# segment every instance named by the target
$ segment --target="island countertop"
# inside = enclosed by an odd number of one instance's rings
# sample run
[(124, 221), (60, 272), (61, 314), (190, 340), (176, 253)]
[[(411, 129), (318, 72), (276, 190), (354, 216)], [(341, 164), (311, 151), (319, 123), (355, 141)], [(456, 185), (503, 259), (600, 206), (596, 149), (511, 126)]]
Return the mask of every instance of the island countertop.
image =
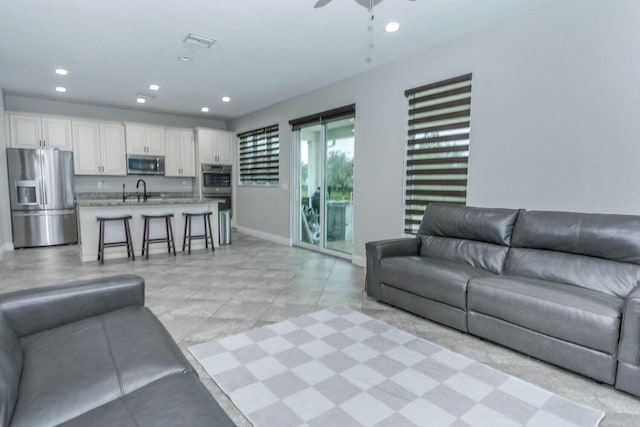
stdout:
[[(182, 249), (180, 243), (185, 232), (184, 213), (194, 213), (211, 212), (211, 225), (215, 247), (219, 247), (218, 212), (218, 205), (224, 199), (174, 198), (166, 198), (154, 197), (147, 200), (138, 202), (136, 197), (132, 197), (123, 202), (122, 198), (98, 199), (77, 199), (80, 252), (82, 262), (96, 261), (99, 236), (99, 225), (96, 217), (110, 217), (131, 216), (130, 225), (135, 254), (140, 254), (143, 235), (143, 215), (172, 215), (171, 222), (177, 252)], [(124, 228), (122, 222), (113, 222), (105, 225), (105, 242), (124, 241)], [(164, 220), (155, 220), (150, 222), (150, 239), (166, 236), (166, 229)], [(106, 259), (127, 257), (127, 250), (122, 248), (110, 248), (105, 254)], [(193, 235), (204, 234), (204, 221), (193, 221)], [(167, 253), (167, 245), (150, 245), (150, 254)], [(203, 239), (193, 241), (193, 248), (198, 249), (206, 247)]]
[(197, 204), (223, 203), (226, 200), (213, 198), (202, 199), (198, 198), (150, 198), (146, 201), (140, 200), (139, 202), (136, 197), (132, 197), (123, 202), (122, 199), (80, 199), (76, 200), (76, 205), (79, 207), (96, 207), (119, 206), (140, 206), (163, 205)]

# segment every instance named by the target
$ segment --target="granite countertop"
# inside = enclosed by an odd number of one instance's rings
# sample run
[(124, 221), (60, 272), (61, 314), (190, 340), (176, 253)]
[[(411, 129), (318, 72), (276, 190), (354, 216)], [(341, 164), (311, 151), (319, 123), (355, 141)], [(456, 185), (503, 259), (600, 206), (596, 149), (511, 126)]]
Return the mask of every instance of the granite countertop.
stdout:
[(96, 207), (119, 206), (137, 206), (160, 205), (192, 204), (208, 204), (218, 202), (224, 202), (224, 200), (212, 198), (213, 199), (185, 198), (157, 198), (153, 197), (144, 202), (140, 199), (139, 203), (136, 196), (129, 198), (124, 202), (120, 199), (80, 199), (76, 200), (77, 207)]

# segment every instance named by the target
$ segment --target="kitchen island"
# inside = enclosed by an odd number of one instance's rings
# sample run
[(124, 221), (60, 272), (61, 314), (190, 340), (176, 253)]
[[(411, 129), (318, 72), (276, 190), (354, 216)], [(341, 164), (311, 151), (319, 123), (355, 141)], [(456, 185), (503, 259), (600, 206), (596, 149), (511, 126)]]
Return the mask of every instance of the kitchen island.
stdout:
[[(142, 247), (144, 222), (141, 215), (157, 215), (174, 214), (172, 225), (177, 253), (181, 251), (184, 229), (184, 221), (183, 212), (193, 213), (212, 212), (211, 223), (215, 248), (219, 246), (218, 227), (218, 204), (225, 201), (218, 199), (169, 198), (156, 198), (142, 201), (132, 198), (125, 201), (112, 199), (108, 200), (93, 199), (77, 200), (80, 255), (82, 262), (97, 261), (99, 233), (99, 224), (96, 217), (114, 217), (131, 215), (130, 225), (135, 254), (139, 257)], [(125, 240), (124, 228), (122, 222), (110, 222), (105, 224), (105, 242), (121, 241)], [(150, 222), (150, 239), (166, 236), (164, 220), (155, 220)], [(126, 247), (108, 248), (105, 252), (105, 259), (127, 258)], [(167, 244), (157, 243), (150, 245), (150, 254), (167, 253)], [(204, 234), (203, 222), (194, 219), (192, 223), (192, 235)], [(204, 240), (193, 240), (191, 250), (204, 249), (205, 245)]]

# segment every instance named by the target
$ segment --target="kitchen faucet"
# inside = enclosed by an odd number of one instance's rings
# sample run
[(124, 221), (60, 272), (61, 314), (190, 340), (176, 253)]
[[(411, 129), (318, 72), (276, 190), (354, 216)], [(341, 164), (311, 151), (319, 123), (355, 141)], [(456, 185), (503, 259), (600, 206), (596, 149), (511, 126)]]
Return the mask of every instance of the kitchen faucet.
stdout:
[[(146, 187), (146, 183), (143, 179), (139, 179), (136, 184), (136, 189), (140, 188), (139, 187), (139, 185), (142, 181), (143, 187), (143, 201), (146, 202), (148, 198)], [(139, 203), (140, 200), (140, 196), (138, 192), (137, 199)]]

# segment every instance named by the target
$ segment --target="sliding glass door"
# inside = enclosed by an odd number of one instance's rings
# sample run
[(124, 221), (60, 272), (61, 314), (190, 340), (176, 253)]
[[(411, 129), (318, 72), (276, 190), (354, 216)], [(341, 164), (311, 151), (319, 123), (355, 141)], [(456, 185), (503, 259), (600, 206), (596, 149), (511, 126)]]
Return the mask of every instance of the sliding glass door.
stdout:
[(296, 134), (297, 182), (295, 212), (296, 233), (295, 240), (297, 244), (346, 255), (352, 255), (353, 205), (354, 119), (352, 116), (299, 127)]

